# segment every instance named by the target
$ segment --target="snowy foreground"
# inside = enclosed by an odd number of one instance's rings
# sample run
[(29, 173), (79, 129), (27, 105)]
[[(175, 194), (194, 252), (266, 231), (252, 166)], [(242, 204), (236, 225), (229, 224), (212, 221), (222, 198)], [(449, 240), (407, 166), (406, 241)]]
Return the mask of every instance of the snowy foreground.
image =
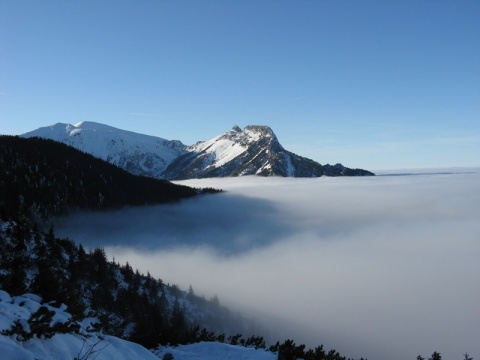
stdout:
[(226, 344), (221, 343), (204, 342), (200, 343), (188, 345), (183, 345), (173, 348), (164, 347), (153, 352), (162, 359), (165, 354), (169, 353), (173, 355), (173, 359), (182, 360), (275, 360), (278, 356), (269, 351)]
[(87, 319), (81, 322), (78, 333), (58, 333), (49, 338), (40, 335), (34, 335), (28, 340), (21, 338), (17, 335), (2, 335), (17, 323), (22, 327), (26, 334), (34, 333), (31, 318), (42, 306), (54, 312), (50, 325), (65, 323), (71, 320), (71, 316), (64, 307), (57, 308), (47, 304), (41, 304), (41, 298), (32, 294), (26, 294), (22, 296), (12, 297), (5, 291), (0, 290), (0, 343), (0, 359), (5, 360), (33, 360), (37, 359), (46, 360), (83, 359), (114, 360), (163, 359), (165, 354), (170, 353), (177, 360), (205, 359), (214, 360), (276, 360), (276, 355), (267, 351), (219, 343), (202, 343), (172, 347), (162, 347), (152, 352), (137, 344), (114, 337), (105, 335), (93, 330), (95, 319)]

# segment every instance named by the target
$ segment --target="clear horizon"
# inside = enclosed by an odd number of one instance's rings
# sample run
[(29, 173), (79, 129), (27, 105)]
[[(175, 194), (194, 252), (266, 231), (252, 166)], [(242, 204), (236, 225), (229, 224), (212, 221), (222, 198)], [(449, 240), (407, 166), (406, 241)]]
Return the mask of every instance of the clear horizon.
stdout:
[(237, 124), (242, 128), (249, 124), (270, 125), (286, 149), (322, 163), (340, 162), (346, 166), (366, 169), (470, 167), (480, 166), (480, 10), (479, 1), (416, 1), (408, 0), (383, 2), (283, 1), (144, 1), (113, 1), (70, 3), (53, 0), (41, 2), (0, 2), (1, 43), (0, 72), (0, 134), (17, 135), (56, 123), (99, 122), (122, 129), (181, 141), (187, 144), (210, 139)]

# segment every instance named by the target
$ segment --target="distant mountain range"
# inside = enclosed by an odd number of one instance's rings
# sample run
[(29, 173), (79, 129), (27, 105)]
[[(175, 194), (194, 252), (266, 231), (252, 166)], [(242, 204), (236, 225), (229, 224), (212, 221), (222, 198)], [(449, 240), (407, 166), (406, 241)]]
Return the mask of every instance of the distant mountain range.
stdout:
[(250, 125), (242, 129), (236, 125), (230, 130), (207, 141), (200, 141), (193, 145), (188, 146), (177, 140), (170, 140), (123, 130), (95, 122), (81, 122), (74, 125), (59, 123), (23, 134), (22, 137), (38, 137), (50, 139), (64, 143), (99, 158), (107, 161), (136, 175), (141, 175), (170, 180), (177, 180), (193, 178), (221, 177), (251, 175), (295, 177), (342, 176), (369, 176), (374, 174), (368, 170), (348, 168), (338, 163), (334, 165), (322, 165), (315, 161), (295, 154), (286, 150), (282, 147), (272, 129), (268, 126)]

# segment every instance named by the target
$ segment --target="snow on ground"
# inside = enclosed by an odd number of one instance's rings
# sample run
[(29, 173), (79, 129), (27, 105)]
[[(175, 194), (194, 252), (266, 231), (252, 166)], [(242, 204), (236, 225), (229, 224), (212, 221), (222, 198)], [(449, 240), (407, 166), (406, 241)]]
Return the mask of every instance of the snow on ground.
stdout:
[[(106, 336), (100, 333), (87, 331), (93, 319), (88, 319), (81, 324), (79, 334), (57, 334), (49, 339), (34, 337), (23, 342), (17, 335), (0, 335), (0, 359), (5, 360), (32, 360), (36, 359), (47, 360), (81, 359), (114, 360), (158, 360), (158, 357), (140, 345), (110, 336)], [(65, 307), (57, 308), (41, 303), (41, 298), (32, 294), (27, 294), (22, 296), (12, 297), (5, 291), (0, 290), (0, 332), (11, 329), (15, 321), (19, 320), (24, 329), (28, 330), (27, 322), (31, 315), (43, 305), (48, 307), (50, 311), (55, 311), (51, 325), (56, 322), (64, 322), (72, 317), (65, 311)]]
[(183, 345), (176, 347), (162, 347), (154, 351), (157, 356), (162, 359), (166, 354), (170, 353), (175, 360), (276, 360), (277, 356), (272, 352), (262, 349), (247, 348), (240, 346), (236, 346), (222, 343), (206, 342), (187, 345)]
[[(85, 319), (81, 324), (80, 333), (57, 334), (49, 339), (39, 338), (34, 335), (31, 339), (22, 341), (17, 335), (0, 335), (0, 360), (62, 360), (69, 359), (124, 360), (154, 360), (163, 359), (165, 354), (170, 353), (175, 360), (276, 360), (276, 355), (268, 351), (261, 349), (248, 348), (220, 343), (201, 343), (171, 347), (159, 347), (153, 353), (140, 345), (114, 337), (91, 331), (91, 323), (96, 319)], [(19, 321), (28, 333), (28, 318), (43, 305), (50, 310), (55, 312), (51, 325), (57, 322), (64, 322), (72, 318), (64, 306), (57, 308), (47, 304), (41, 304), (41, 298), (33, 294), (12, 297), (6, 292), (0, 289), (0, 333), (11, 328), (15, 321)]]

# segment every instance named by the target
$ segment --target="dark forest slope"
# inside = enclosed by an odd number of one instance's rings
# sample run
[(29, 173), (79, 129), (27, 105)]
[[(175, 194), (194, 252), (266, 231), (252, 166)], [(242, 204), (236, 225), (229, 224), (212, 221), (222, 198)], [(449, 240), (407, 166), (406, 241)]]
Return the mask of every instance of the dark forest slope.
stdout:
[(178, 200), (196, 195), (202, 191), (188, 187), (173, 184), (167, 181), (133, 175), (113, 165), (64, 144), (50, 140), (35, 138), (26, 139), (12, 136), (0, 136), (0, 209), (9, 217), (16, 218), (18, 214), (27, 212), (34, 220), (43, 220), (51, 216), (66, 214), (70, 209), (103, 209), (116, 208), (128, 205), (140, 205), (169, 202)]

